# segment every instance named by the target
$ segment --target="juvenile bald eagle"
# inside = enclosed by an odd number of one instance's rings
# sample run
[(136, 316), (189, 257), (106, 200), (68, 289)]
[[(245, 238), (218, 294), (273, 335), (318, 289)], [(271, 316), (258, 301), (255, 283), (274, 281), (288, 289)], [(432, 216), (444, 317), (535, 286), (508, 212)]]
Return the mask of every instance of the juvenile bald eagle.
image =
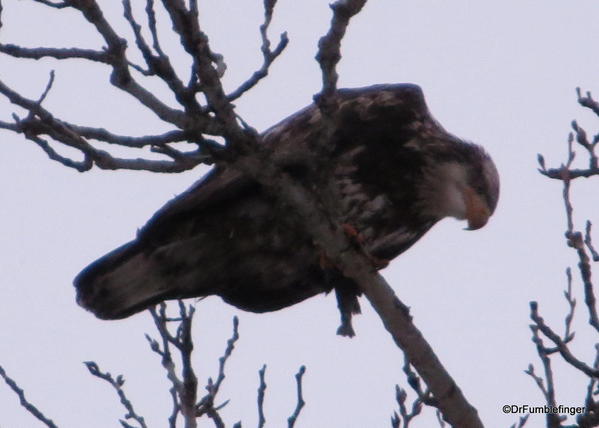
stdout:
[[(345, 324), (340, 333), (352, 335), (349, 317), (358, 310), (356, 286), (333, 268), (323, 266), (321, 253), (301, 230), (294, 215), (281, 212), (274, 198), (256, 182), (227, 167), (218, 167), (186, 191), (162, 207), (138, 233), (136, 238), (90, 264), (75, 279), (79, 303), (101, 319), (119, 319), (129, 316), (165, 299), (218, 295), (227, 302), (241, 309), (254, 312), (274, 311), (297, 303), (315, 295), (335, 289)], [(375, 260), (391, 260), (409, 248), (438, 221), (448, 216), (467, 221), (470, 230), (483, 227), (498, 203), (499, 178), (492, 160), (480, 146), (463, 141), (447, 133), (430, 115), (419, 87), (407, 83), (338, 90), (339, 108), (335, 116), (338, 126), (330, 142), (335, 147), (329, 160), (345, 211), (342, 221), (357, 232), (364, 250)], [(320, 110), (311, 104), (263, 133), (263, 143), (274, 148), (273, 161), (309, 151), (322, 126)], [(309, 180), (308, 174), (289, 167), (289, 173), (302, 180)]]

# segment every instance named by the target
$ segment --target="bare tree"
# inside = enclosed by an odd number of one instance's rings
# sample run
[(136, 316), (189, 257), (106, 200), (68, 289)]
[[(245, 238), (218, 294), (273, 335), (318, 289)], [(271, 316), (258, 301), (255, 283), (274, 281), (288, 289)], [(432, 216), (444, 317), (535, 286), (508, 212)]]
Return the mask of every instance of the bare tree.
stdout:
[[(237, 318), (233, 318), (233, 332), (219, 361), (218, 375), (209, 378), (204, 388), (206, 393), (198, 399), (199, 384), (192, 361), (192, 354), (194, 347), (192, 336), (192, 327), (195, 307), (178, 300), (178, 315), (172, 316), (167, 315), (167, 306), (164, 302), (154, 308), (149, 309), (160, 339), (155, 339), (146, 334), (151, 351), (157, 354), (170, 384), (170, 393), (172, 400), (172, 410), (168, 420), (168, 426), (172, 428), (179, 426), (179, 419), (185, 428), (196, 427), (199, 419), (203, 417), (210, 419), (216, 428), (222, 428), (226, 426), (220, 411), (228, 404), (228, 400), (215, 404), (220, 389), (225, 379), (225, 367), (234, 350), (239, 335)], [(126, 412), (120, 423), (123, 428), (147, 428), (147, 424), (143, 416), (136, 411), (133, 403), (128, 397), (124, 387), (125, 379), (123, 375), (114, 376), (109, 371), (102, 371), (97, 363), (93, 361), (84, 362), (90, 374), (106, 382), (113, 388)], [(21, 405), (32, 415), (49, 428), (57, 428), (56, 424), (42, 411), (27, 399), (24, 392), (0, 365), (0, 375), (19, 398)], [(306, 368), (302, 366), (295, 377), (297, 388), (297, 402), (288, 420), (288, 427), (293, 428), (305, 404), (302, 392), (302, 381)], [(259, 372), (259, 386), (257, 392), (257, 409), (259, 417), (259, 428), (263, 427), (266, 421), (263, 406), (267, 386), (265, 378), (266, 365)], [(242, 428), (241, 421), (237, 421), (232, 427)]]
[[(69, 9), (80, 13), (101, 37), (105, 45), (98, 49), (40, 47), (31, 48), (9, 44), (0, 44), (0, 51), (15, 58), (34, 59), (83, 60), (110, 68), (110, 83), (136, 100), (172, 129), (162, 134), (143, 136), (120, 135), (105, 129), (70, 123), (57, 117), (42, 105), (53, 84), (54, 76), (50, 76), (46, 89), (37, 99), (27, 99), (0, 80), (0, 93), (28, 113), (23, 117), (13, 115), (13, 121), (0, 121), (0, 127), (20, 134), (37, 145), (53, 160), (82, 172), (96, 166), (103, 169), (125, 169), (172, 173), (191, 169), (201, 164), (225, 164), (259, 183), (295, 213), (303, 230), (345, 276), (354, 280), (379, 315), (384, 325), (405, 355), (405, 369), (409, 383), (418, 397), (411, 414), (416, 415), (422, 403), (438, 409), (443, 420), (456, 428), (483, 427), (479, 417), (412, 321), (407, 305), (401, 302), (382, 276), (377, 273), (368, 257), (351, 243), (340, 222), (340, 200), (325, 163), (315, 179), (322, 184), (319, 195), (284, 172), (280, 165), (273, 162), (268, 149), (260, 145), (261, 135), (236, 113), (232, 101), (244, 95), (268, 74), (269, 67), (287, 46), (287, 36), (283, 33), (273, 50), (267, 35), (277, 0), (264, 0), (264, 23), (260, 26), (262, 66), (235, 90), (227, 93), (220, 80), (226, 68), (224, 57), (213, 51), (200, 23), (197, 0), (162, 0), (161, 5), (191, 62), (190, 70), (176, 70), (160, 40), (157, 23), (157, 6), (153, 0), (146, 0), (144, 24), (133, 14), (130, 0), (122, 0), (124, 15), (131, 28), (135, 47), (143, 58), (144, 65), (132, 63), (126, 39), (107, 21), (95, 0), (33, 0), (53, 9)], [(322, 72), (322, 88), (314, 97), (326, 125), (316, 144), (318, 153), (325, 154), (332, 148), (327, 143), (337, 127), (337, 64), (341, 58), (340, 46), (351, 19), (362, 10), (367, 0), (338, 0), (331, 5), (332, 18), (329, 30), (320, 40), (316, 58)], [(173, 377), (172, 382), (180, 401), (179, 411), (191, 427), (198, 408), (220, 426), (213, 394), (198, 402), (193, 390)], [(181, 312), (181, 337), (168, 334), (160, 311), (153, 314), (164, 343), (152, 342), (152, 349), (164, 359), (168, 356), (167, 345), (182, 349), (190, 345), (181, 339), (187, 332), (185, 312)], [(143, 86), (143, 77), (160, 78), (168, 87), (178, 103), (177, 108), (171, 107)], [(98, 148), (98, 142), (140, 151), (142, 157), (121, 158)], [(123, 382), (104, 373), (95, 364), (87, 366), (93, 374), (109, 382), (121, 396)], [(80, 160), (59, 153), (58, 146), (67, 146), (80, 152)], [(146, 148), (164, 156), (159, 160), (142, 156)], [(405, 410), (399, 410), (406, 426), (412, 416)], [(401, 409), (405, 399), (403, 391), (398, 389), (398, 401)], [(129, 416), (143, 426), (132, 409), (126, 406)], [(188, 147), (182, 150), (177, 143), (185, 143)], [(217, 391), (218, 379), (211, 387)]]
[[(599, 176), (598, 160), (595, 149), (599, 142), (599, 134), (594, 135), (591, 140), (583, 128), (574, 120), (571, 125), (572, 129), (567, 141), (567, 161), (557, 168), (546, 168), (544, 157), (539, 154), (540, 173), (549, 178), (561, 181), (563, 185), (563, 198), (566, 216), (565, 244), (574, 251), (578, 260), (578, 271), (579, 281), (575, 281), (572, 269), (568, 267), (566, 271), (566, 288), (564, 295), (568, 309), (564, 318), (564, 331), (561, 335), (552, 327), (547, 324), (541, 315), (539, 305), (536, 301), (530, 302), (530, 310), (532, 339), (542, 364), (543, 373), (537, 373), (532, 363), (525, 372), (533, 378), (541, 392), (546, 404), (545, 415), (547, 428), (558, 428), (567, 426), (588, 427), (599, 426), (599, 403), (597, 402), (599, 370), (599, 343), (596, 338), (599, 331), (599, 320), (596, 308), (595, 286), (592, 277), (592, 261), (599, 262), (599, 254), (595, 249), (592, 242), (592, 225), (589, 219), (582, 230), (574, 224), (574, 206), (571, 196), (571, 187), (574, 180)], [(588, 386), (578, 408), (566, 408), (560, 404), (555, 386), (552, 362), (555, 358), (560, 358), (568, 364), (573, 371), (567, 375), (572, 376), (577, 373), (588, 378)], [(582, 294), (591, 330), (590, 335), (594, 338), (596, 358), (587, 363), (570, 349), (575, 337), (572, 323), (574, 318), (577, 300), (576, 294)], [(584, 95), (577, 89), (578, 102), (583, 107), (590, 109), (595, 115), (599, 117), (599, 105), (588, 92)], [(588, 162), (585, 168), (576, 168), (574, 163), (576, 156), (575, 143), (583, 149)], [(567, 425), (568, 414), (575, 416), (576, 425)], [(572, 287), (575, 282), (580, 282), (582, 290), (578, 291)]]

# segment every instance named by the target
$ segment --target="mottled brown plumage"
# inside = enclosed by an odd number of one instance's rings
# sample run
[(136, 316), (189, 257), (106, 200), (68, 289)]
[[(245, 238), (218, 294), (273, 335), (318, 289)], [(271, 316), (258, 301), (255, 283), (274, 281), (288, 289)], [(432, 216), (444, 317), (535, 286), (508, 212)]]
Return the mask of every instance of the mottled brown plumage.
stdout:
[[(323, 264), (320, 252), (296, 224), (295, 216), (280, 209), (272, 196), (258, 184), (229, 168), (216, 168), (204, 178), (160, 209), (140, 231), (135, 239), (101, 258), (83, 270), (75, 280), (80, 304), (106, 320), (126, 317), (164, 299), (218, 295), (231, 304), (248, 311), (259, 312), (278, 310), (320, 293), (336, 289), (344, 323), (341, 334), (353, 335), (349, 317), (359, 310), (355, 285), (330, 266)], [(409, 248), (440, 219), (449, 216), (467, 220), (471, 229), (482, 227), (496, 207), (499, 189), (498, 173), (488, 155), (478, 146), (464, 142), (449, 134), (430, 116), (420, 88), (414, 85), (398, 84), (339, 90), (338, 127), (330, 143), (334, 147), (327, 161), (342, 198), (344, 212), (341, 221), (358, 231), (361, 245), (373, 259), (390, 260)], [(310, 180), (310, 170), (294, 159), (305, 160), (322, 128), (320, 111), (312, 104), (263, 133), (263, 143), (273, 147), (273, 159), (298, 180)]]

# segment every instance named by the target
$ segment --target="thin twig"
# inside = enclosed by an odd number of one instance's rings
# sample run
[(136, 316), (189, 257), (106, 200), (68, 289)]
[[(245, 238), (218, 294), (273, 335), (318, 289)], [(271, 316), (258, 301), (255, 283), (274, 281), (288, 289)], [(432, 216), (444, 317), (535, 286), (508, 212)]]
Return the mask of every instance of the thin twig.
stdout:
[(518, 422), (510, 426), (512, 427), (509, 428), (523, 428), (528, 420), (530, 414), (526, 414), (526, 415), (519, 418)]
[(161, 363), (167, 374), (167, 377), (171, 383), (170, 391), (173, 405), (171, 414), (169, 418), (169, 427), (176, 428), (176, 421), (181, 409), (179, 396), (180, 398), (181, 381), (176, 372), (175, 366), (170, 349), (170, 341), (172, 337), (166, 326), (166, 304), (161, 303), (158, 312), (155, 307), (148, 309), (151, 315), (162, 339), (162, 348), (157, 341), (146, 334), (146, 338), (150, 345), (151, 350), (161, 357)]
[[(590, 428), (599, 426), (599, 403), (594, 398), (597, 393), (596, 389), (599, 382), (596, 378), (590, 378), (587, 390), (587, 394), (585, 400), (585, 413), (578, 416), (576, 420), (578, 424), (578, 428)], [(595, 345), (596, 356), (594, 365), (595, 369), (599, 369), (599, 344)]]
[(592, 243), (591, 232), (592, 224), (591, 222), (587, 220), (585, 232), (585, 237), (584, 242), (587, 247), (591, 253), (594, 262), (595, 262), (599, 261), (599, 254), (595, 249)]
[(216, 397), (225, 378), (225, 369), (226, 363), (230, 357), (239, 338), (239, 331), (238, 333), (239, 322), (238, 317), (233, 317), (233, 332), (232, 336), (228, 341), (223, 355), (219, 359), (219, 369), (215, 383), (210, 377), (206, 386), (207, 394), (199, 400), (195, 407), (196, 416), (199, 417), (205, 414), (212, 418), (215, 423), (218, 423), (218, 409), (223, 407), (223, 405), (216, 407), (214, 405)]
[(576, 301), (572, 294), (572, 276), (571, 269), (567, 268), (566, 272), (567, 278), (567, 288), (564, 292), (564, 297), (568, 303), (569, 309), (564, 321), (565, 324), (564, 341), (566, 344), (574, 339), (574, 334), (571, 329), (576, 305)]
[[(412, 403), (411, 410), (408, 412), (406, 403), (407, 399), (407, 391), (396, 384), (396, 399), (399, 409), (399, 415), (395, 411), (392, 417), (392, 426), (395, 427), (409, 428), (411, 421), (421, 413), (423, 403), (419, 396)], [(399, 425), (401, 421), (404, 425)]]
[[(195, 98), (194, 93), (185, 86), (178, 76), (168, 57), (162, 50), (158, 51), (156, 56), (142, 35), (141, 28), (133, 16), (131, 8), (130, 0), (123, 0), (124, 16), (129, 23), (134, 34), (137, 47), (142, 54), (151, 74), (155, 74), (163, 80), (171, 90), (176, 99), (185, 109), (187, 115), (202, 115), (202, 109)], [(153, 46), (157, 46), (156, 39)], [(145, 12), (148, 13), (148, 8)]]
[[(166, 304), (162, 303), (158, 306), (158, 310), (151, 308), (150, 312), (162, 339), (162, 349), (156, 341), (146, 336), (150, 342), (151, 349), (162, 357), (162, 363), (167, 372), (167, 376), (177, 393), (177, 400), (173, 400), (177, 410), (170, 415), (173, 420), (179, 412), (183, 416), (186, 427), (191, 428), (196, 427), (196, 407), (197, 379), (191, 363), (191, 356), (193, 349), (193, 344), (191, 336), (191, 327), (195, 309), (192, 305), (187, 306), (179, 300), (179, 317), (172, 319), (166, 315)], [(170, 349), (170, 345), (174, 346), (180, 353), (182, 365), (180, 378), (176, 373), (175, 366)], [(169, 331), (167, 323), (173, 321), (178, 323), (175, 336)]]
[(50, 428), (57, 428), (53, 421), (45, 416), (38, 408), (26, 399), (23, 389), (19, 387), (17, 383), (11, 378), (7, 374), (2, 366), (0, 366), (0, 375), (6, 383), (13, 391), (19, 398), (20, 404), (31, 414), (45, 425)]
[(245, 93), (252, 88), (268, 75), (270, 67), (284, 50), (288, 44), (289, 40), (286, 32), (282, 33), (278, 44), (273, 51), (270, 48), (270, 41), (267, 33), (271, 22), (274, 9), (277, 0), (264, 0), (264, 21), (260, 28), (260, 33), (262, 41), (261, 50), (263, 57), (263, 62), (260, 68), (256, 71), (234, 91), (227, 95), (228, 100), (232, 101), (240, 97)]
[(257, 399), (258, 411), (259, 420), (258, 424), (258, 428), (263, 428), (266, 421), (264, 414), (263, 404), (264, 404), (265, 393), (267, 386), (265, 381), (265, 377), (266, 365), (263, 365), (259, 371), (259, 375), (260, 383), (259, 383)]
[(37, 102), (37, 103), (41, 105), (41, 104), (45, 99), (49, 93), (53, 85), (55, 78), (55, 74), (54, 70), (50, 70), (50, 77), (47, 84), (45, 89), (42, 94), (39, 98)]
[(297, 403), (293, 413), (288, 419), (288, 428), (293, 428), (299, 416), (301, 411), (305, 404), (303, 397), (302, 388), (302, 380), (306, 370), (305, 366), (301, 366), (298, 372), (295, 376), (297, 389)]
[(426, 390), (423, 390), (421, 385), (422, 383), (420, 378), (414, 370), (412, 370), (412, 366), (407, 355), (404, 355), (404, 363), (403, 370), (406, 375), (408, 383), (412, 389), (416, 392), (418, 400), (424, 404), (434, 407), (438, 407), (439, 403), (438, 402), (431, 393), (429, 388), (427, 386)]
[[(563, 199), (566, 213), (567, 227), (565, 235), (568, 246), (576, 250), (579, 260), (579, 269), (584, 286), (585, 301), (589, 314), (589, 323), (599, 332), (599, 317), (596, 307), (596, 300), (592, 278), (592, 271), (589, 256), (586, 249), (588, 248), (594, 259), (596, 254), (591, 242), (590, 230), (591, 230), (590, 222), (587, 222), (585, 238), (581, 232), (574, 229), (573, 210), (570, 194), (571, 182), (573, 178), (573, 172), (571, 168), (576, 155), (573, 146), (574, 136), (570, 134), (568, 140), (568, 149), (567, 162), (559, 168), (557, 177), (550, 178), (559, 178), (563, 184)], [(545, 170), (544, 161), (540, 155), (539, 162), (541, 165), (541, 173), (549, 177), (549, 170)], [(578, 137), (577, 141), (584, 146), (589, 144), (585, 137)], [(576, 124), (575, 128), (579, 136), (582, 131)], [(599, 171), (590, 175), (599, 175)], [(592, 159), (592, 150), (589, 150)]]
[[(127, 397), (123, 389), (125, 381), (122, 375), (118, 375), (115, 379), (109, 372), (102, 372), (96, 363), (92, 361), (83, 362), (91, 374), (105, 381), (111, 385), (117, 393), (121, 403), (127, 411), (124, 418), (127, 420), (131, 419), (136, 421), (141, 428), (147, 428), (144, 418), (135, 411), (131, 402)], [(131, 426), (121, 419), (120, 423), (124, 426)]]
[(33, 0), (36, 2), (54, 8), (60, 9), (65, 8), (71, 6), (66, 2), (53, 2), (49, 0)]
[(566, 343), (549, 327), (545, 323), (542, 317), (538, 313), (538, 306), (537, 302), (530, 302), (531, 314), (531, 318), (534, 322), (533, 328), (533, 331), (538, 330), (555, 344), (560, 355), (571, 365), (590, 377), (599, 377), (599, 370), (593, 368), (576, 358), (570, 351)]

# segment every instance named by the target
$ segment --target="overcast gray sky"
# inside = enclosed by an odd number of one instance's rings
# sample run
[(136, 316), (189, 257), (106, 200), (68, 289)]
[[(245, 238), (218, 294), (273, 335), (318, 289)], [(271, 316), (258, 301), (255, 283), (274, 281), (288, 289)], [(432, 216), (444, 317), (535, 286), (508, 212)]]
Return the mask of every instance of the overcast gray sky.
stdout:
[[(599, 27), (592, 24), (599, 13), (597, 1), (519, 1), (378, 1), (371, 1), (353, 22), (343, 44), (339, 86), (350, 87), (389, 82), (413, 82), (423, 87), (431, 112), (450, 133), (484, 145), (496, 162), (503, 182), (499, 207), (488, 226), (474, 233), (463, 231), (464, 223), (445, 220), (382, 272), (412, 312), (415, 322), (488, 426), (507, 427), (518, 417), (501, 413), (502, 404), (544, 405), (540, 392), (523, 371), (531, 361), (539, 367), (528, 326), (528, 301), (539, 300), (542, 314), (561, 331), (566, 305), (562, 296), (566, 267), (576, 262), (563, 243), (564, 218), (560, 184), (541, 177), (536, 170), (536, 154), (542, 152), (550, 166), (564, 161), (569, 123), (574, 117), (594, 133), (597, 120), (576, 105), (575, 86), (599, 93)], [(118, 322), (99, 321), (75, 304), (72, 278), (92, 260), (128, 240), (163, 203), (193, 183), (205, 170), (176, 175), (94, 170), (81, 174), (49, 160), (41, 150), (17, 135), (1, 131), (0, 188), (0, 315), (0, 364), (26, 389), (29, 398), (60, 426), (113, 427), (124, 413), (110, 387), (88, 375), (81, 361), (94, 360), (105, 370), (126, 375), (127, 393), (151, 426), (164, 426), (170, 410), (168, 387), (158, 359), (149, 350), (142, 334), (154, 331), (146, 313)], [(246, 427), (257, 422), (255, 398), (259, 368), (266, 362), (268, 387), (265, 408), (269, 426), (283, 426), (295, 405), (294, 374), (302, 363), (308, 367), (304, 380), (306, 404), (299, 427), (385, 427), (394, 408), (394, 384), (407, 385), (401, 369), (404, 359), (365, 300), (363, 314), (355, 319), (356, 339), (337, 338), (338, 313), (334, 296), (319, 296), (281, 312), (259, 315), (241, 312), (212, 296), (197, 306), (195, 362), (201, 381), (216, 373), (217, 362), (231, 333), (232, 315), (239, 315), (241, 337), (227, 371), (228, 376), (220, 397), (231, 400), (224, 413), (229, 424), (241, 419)], [(1, 56), (0, 79), (33, 99), (41, 94), (51, 69), (56, 69), (56, 85), (44, 105), (58, 116), (81, 124), (106, 127), (116, 132), (142, 135), (165, 130), (164, 125), (108, 84), (108, 69), (82, 62), (20, 61)], [(288, 31), (291, 43), (266, 80), (237, 103), (243, 118), (258, 129), (264, 129), (309, 103), (320, 86), (318, 66), (313, 59), (317, 40), (326, 30), (331, 16), (326, 1), (279, 0), (271, 34)], [(229, 67), (224, 84), (233, 89), (260, 64), (258, 28), (262, 18), (261, 0), (202, 0), (202, 23), (216, 51), (224, 54)], [(6, 1), (0, 38), (6, 44), (100, 47), (100, 39), (80, 16), (70, 11), (50, 10), (31, 1)], [(555, 364), (559, 404), (583, 405), (585, 382), (562, 364)], [(35, 424), (7, 387), (0, 385), (0, 427), (23, 427)], [(596, 181), (573, 186), (578, 224), (596, 214), (599, 201)], [(577, 316), (577, 338), (574, 349), (589, 362), (593, 360), (594, 341), (580, 306)], [(117, 1), (101, 1), (108, 17), (123, 34), (129, 34)], [(164, 25), (164, 45), (183, 67), (186, 61)], [(8, 120), (16, 108), (0, 100), (0, 120)], [(414, 427), (431, 427), (432, 411), (414, 423)], [(151, 84), (157, 95), (169, 97), (163, 87)], [(535, 417), (527, 426), (542, 427), (543, 418)], [(574, 288), (582, 304), (578, 276)]]

